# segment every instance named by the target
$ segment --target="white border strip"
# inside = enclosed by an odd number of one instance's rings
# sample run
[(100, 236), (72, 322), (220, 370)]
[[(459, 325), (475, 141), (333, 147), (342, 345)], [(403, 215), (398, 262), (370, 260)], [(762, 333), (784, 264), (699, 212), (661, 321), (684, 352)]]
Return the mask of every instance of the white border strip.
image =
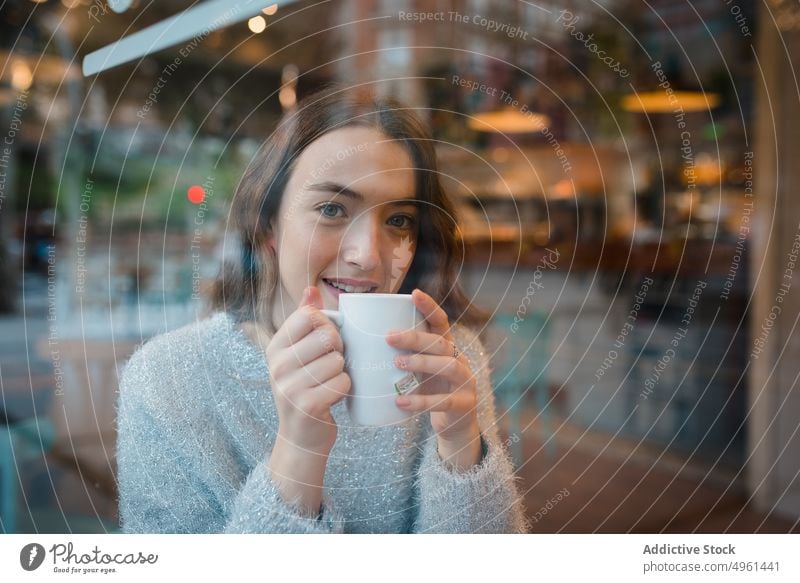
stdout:
[[(541, 581), (690, 582), (793, 583), (800, 580), (796, 535), (657, 535), (472, 535), (357, 535), (339, 536), (311, 535), (0, 535), (0, 581), (98, 581), (104, 583), (205, 580), (218, 582), (265, 581), (323, 581), (327, 583), (406, 583), (414, 581), (526, 583)], [(35, 564), (30, 564), (32, 546), (40, 545), (34, 554)], [(37, 567), (35, 571), (26, 571), (23, 563)]]

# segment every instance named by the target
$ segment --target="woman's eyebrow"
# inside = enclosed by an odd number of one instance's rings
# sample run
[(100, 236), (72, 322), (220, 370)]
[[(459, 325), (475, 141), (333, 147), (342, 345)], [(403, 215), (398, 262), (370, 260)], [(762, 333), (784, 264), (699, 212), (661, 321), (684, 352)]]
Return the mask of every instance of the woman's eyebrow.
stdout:
[[(338, 183), (329, 181), (312, 184), (306, 187), (310, 191), (329, 192), (344, 196), (361, 202), (365, 200), (364, 195), (352, 189)], [(391, 205), (412, 205), (416, 206), (420, 203), (416, 199), (409, 197), (409, 198), (391, 201), (385, 203)]]
[(334, 182), (328, 181), (309, 185), (306, 189), (313, 191), (330, 192), (360, 201), (364, 201), (364, 196), (356, 191)]

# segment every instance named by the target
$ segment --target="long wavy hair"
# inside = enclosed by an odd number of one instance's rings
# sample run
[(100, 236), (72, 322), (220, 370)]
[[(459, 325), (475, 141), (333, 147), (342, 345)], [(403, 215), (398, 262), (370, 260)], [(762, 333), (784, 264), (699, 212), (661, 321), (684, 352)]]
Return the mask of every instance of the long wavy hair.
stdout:
[(458, 283), (458, 272), (463, 263), (463, 245), (459, 235), (454, 207), (441, 185), (431, 136), (413, 110), (392, 99), (379, 97), (371, 91), (332, 87), (306, 97), (299, 102), (295, 110), (286, 114), (248, 166), (238, 186), (231, 209), (241, 245), (240, 260), (225, 262), (211, 290), (210, 309), (228, 311), (239, 322), (256, 321), (275, 333), (272, 312), (279, 272), (278, 259), (266, 240), (276, 224), (285, 189), (299, 156), (313, 142), (325, 134), (340, 128), (358, 126), (375, 128), (404, 147), (412, 160), (415, 170), (415, 198), (422, 202), (415, 254), (398, 293), (409, 293), (418, 287), (433, 297), (447, 313), (451, 323), (457, 322), (481, 329), (486, 320), (485, 314), (472, 305)]

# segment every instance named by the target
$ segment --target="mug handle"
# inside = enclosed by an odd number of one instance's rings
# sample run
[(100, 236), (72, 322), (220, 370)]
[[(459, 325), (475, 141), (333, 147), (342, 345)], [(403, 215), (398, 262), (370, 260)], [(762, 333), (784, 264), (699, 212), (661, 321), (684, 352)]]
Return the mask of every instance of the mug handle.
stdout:
[(319, 310), (332, 321), (338, 328), (342, 328), (343, 322), (342, 314), (340, 311), (325, 309)]

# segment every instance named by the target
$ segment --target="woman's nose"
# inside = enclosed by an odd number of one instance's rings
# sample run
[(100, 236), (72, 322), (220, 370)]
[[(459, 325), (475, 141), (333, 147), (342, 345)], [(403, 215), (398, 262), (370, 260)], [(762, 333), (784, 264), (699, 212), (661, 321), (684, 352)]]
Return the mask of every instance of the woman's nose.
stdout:
[(380, 234), (378, 222), (367, 215), (354, 221), (348, 229), (343, 244), (343, 258), (349, 264), (354, 265), (366, 272), (374, 271), (380, 265)]

